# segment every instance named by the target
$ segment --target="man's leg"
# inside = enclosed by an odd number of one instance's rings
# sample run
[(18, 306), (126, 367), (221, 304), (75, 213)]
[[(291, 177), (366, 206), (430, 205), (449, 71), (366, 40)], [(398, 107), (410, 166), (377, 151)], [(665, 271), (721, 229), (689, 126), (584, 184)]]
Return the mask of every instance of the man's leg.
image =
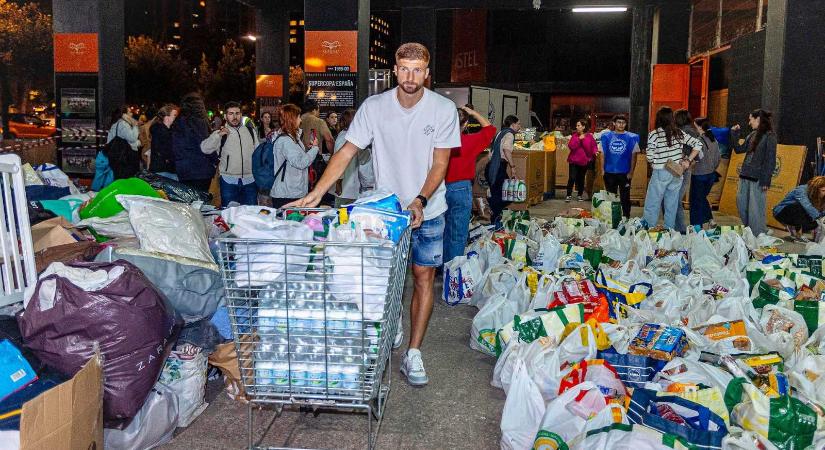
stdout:
[(442, 264), (444, 221), (444, 215), (440, 216), (423, 222), (420, 228), (413, 231), (412, 242), (412, 269), (414, 280), (414, 286), (411, 304), (411, 327), (409, 349), (403, 357), (400, 370), (410, 384), (420, 386), (429, 383), (424, 366), (420, 348), (424, 338), (433, 306), (433, 286), (435, 275), (435, 269)]
[(630, 197), (631, 185), (630, 180), (628, 180), (626, 174), (617, 174), (618, 182), (618, 187), (620, 199), (621, 204), (624, 217), (629, 218), (631, 210), (631, 204)]
[(420, 266), (413, 264), (412, 269), (414, 280), (414, 285), (411, 303), (411, 329), (409, 345), (409, 349), (419, 349), (423, 341), (431, 314), (433, 307), (433, 285), (435, 277), (435, 267), (430, 267)]
[(233, 201), (238, 202), (240, 199), (240, 188), (236, 185), (231, 184), (226, 182), (221, 176), (219, 182), (221, 201), (221, 207), (227, 207), (228, 204)]

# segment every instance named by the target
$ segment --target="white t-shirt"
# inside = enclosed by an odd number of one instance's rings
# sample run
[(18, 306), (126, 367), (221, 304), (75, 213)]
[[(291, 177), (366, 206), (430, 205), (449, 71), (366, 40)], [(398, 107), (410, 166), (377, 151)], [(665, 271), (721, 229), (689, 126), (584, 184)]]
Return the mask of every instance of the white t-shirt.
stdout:
[[(457, 109), (452, 101), (425, 88), (423, 98), (410, 109), (403, 108), (398, 101), (396, 89), (368, 97), (358, 110), (347, 132), (346, 139), (356, 146), (363, 149), (372, 144), (372, 162), (375, 175), (376, 188), (382, 188), (395, 193), (404, 207), (410, 204), (421, 191), (433, 162), (433, 148), (450, 149), (461, 145)], [(436, 218), (447, 210), (445, 185), (443, 181), (429, 200), (424, 212), (424, 220)]]

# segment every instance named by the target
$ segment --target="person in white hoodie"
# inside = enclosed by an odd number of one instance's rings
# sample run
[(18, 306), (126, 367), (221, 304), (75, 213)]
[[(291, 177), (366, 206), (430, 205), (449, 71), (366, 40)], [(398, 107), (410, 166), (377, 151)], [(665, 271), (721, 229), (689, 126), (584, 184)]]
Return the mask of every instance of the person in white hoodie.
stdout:
[(257, 189), (252, 170), (252, 155), (258, 144), (258, 135), (251, 120), (242, 115), (240, 104), (236, 102), (228, 102), (224, 108), (227, 123), (219, 129), (212, 132), (206, 139), (201, 142), (201, 151), (206, 154), (218, 152), (219, 160), (221, 206), (226, 207), (230, 202), (234, 201), (242, 205), (257, 205)]
[(272, 198), (272, 207), (279, 208), (307, 195), (309, 186), (309, 178), (308, 169), (316, 157), (319, 151), (319, 145), (318, 136), (313, 136), (309, 142), (311, 148), (307, 149), (302, 141), (301, 124), (301, 111), (299, 107), (293, 104), (286, 104), (282, 110), (282, 126), (278, 135), (274, 137), (273, 145), (275, 178), (270, 194)]

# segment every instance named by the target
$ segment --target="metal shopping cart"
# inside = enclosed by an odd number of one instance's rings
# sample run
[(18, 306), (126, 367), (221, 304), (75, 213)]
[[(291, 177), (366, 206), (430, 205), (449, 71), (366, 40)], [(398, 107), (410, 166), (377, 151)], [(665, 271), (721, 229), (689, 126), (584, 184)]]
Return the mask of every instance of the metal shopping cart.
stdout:
[(390, 387), (390, 356), (393, 339), (397, 331), (407, 267), (411, 232), (407, 228), (398, 243), (355, 243), (225, 238), (218, 241), (221, 269), (225, 287), (226, 302), (234, 334), (242, 381), (248, 400), (248, 418), (249, 448), (253, 448), (253, 411), (257, 405), (275, 405), (279, 410), (287, 405), (367, 412), (367, 448), (374, 448)]

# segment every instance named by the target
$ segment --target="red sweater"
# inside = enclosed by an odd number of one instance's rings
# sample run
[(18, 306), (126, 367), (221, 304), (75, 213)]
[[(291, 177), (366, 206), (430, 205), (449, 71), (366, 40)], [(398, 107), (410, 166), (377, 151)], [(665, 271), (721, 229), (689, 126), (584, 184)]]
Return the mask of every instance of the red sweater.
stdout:
[(447, 183), (466, 180), (473, 180), (475, 177), (475, 170), (476, 160), (479, 154), (485, 150), (491, 143), (496, 134), (497, 130), (494, 126), (489, 125), (484, 127), (477, 133), (461, 135), (461, 147), (451, 149), (450, 161), (445, 179)]
[(579, 166), (586, 166), (592, 161), (598, 149), (596, 142), (591, 133), (585, 133), (584, 137), (580, 139), (577, 133), (574, 132), (570, 139), (568, 145), (570, 152), (568, 158), (568, 162)]

